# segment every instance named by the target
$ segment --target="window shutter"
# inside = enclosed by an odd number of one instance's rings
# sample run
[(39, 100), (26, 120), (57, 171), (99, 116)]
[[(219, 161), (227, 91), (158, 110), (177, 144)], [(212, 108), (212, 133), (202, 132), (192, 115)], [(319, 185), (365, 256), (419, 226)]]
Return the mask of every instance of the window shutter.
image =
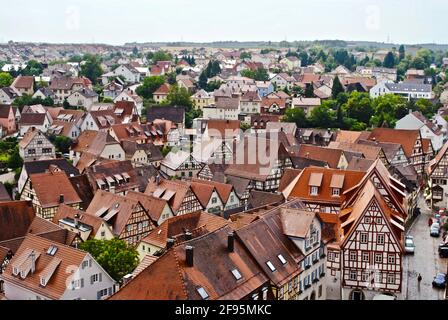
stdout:
[(111, 296), (112, 294), (112, 287), (109, 287), (108, 290), (108, 295)]
[(92, 265), (92, 259), (89, 259), (89, 267), (93, 266)]
[(71, 282), (72, 290), (75, 290), (75, 286), (74, 281)]
[(81, 288), (85, 287), (84, 286), (84, 278), (81, 278)]
[(94, 282), (93, 275), (91, 277), (90, 275), (90, 280), (91, 286)]
[(101, 296), (101, 291), (98, 291), (97, 294), (97, 300), (100, 300)]
[(99, 273), (99, 282), (102, 282), (102, 273)]

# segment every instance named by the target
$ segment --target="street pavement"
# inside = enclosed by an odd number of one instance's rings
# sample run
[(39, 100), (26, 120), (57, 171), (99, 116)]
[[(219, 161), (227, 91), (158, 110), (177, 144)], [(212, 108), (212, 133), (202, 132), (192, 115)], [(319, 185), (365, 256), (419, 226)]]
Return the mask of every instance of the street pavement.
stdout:
[[(431, 215), (431, 212), (422, 199), (419, 206), (422, 214), (416, 219), (407, 234), (414, 236), (415, 250), (415, 255), (406, 255), (404, 261), (404, 270), (403, 275), (404, 279), (404, 297), (408, 300), (439, 300), (444, 299), (444, 290), (432, 288), (432, 281), (437, 272), (447, 273), (447, 258), (443, 259), (438, 256), (438, 246), (442, 240), (442, 237), (436, 238), (430, 236), (430, 232), (428, 224), (428, 220)], [(417, 278), (420, 272), (422, 280), (419, 286)]]

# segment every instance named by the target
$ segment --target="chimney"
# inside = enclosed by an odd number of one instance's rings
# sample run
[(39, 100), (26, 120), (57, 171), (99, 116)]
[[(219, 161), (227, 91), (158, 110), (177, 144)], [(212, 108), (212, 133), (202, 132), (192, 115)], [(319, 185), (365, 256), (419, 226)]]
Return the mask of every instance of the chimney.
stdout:
[(64, 195), (62, 194), (60, 194), (59, 199), (59, 203), (62, 203), (60, 204), (64, 203)]
[(78, 221), (79, 217), (79, 214), (77, 214), (79, 213), (75, 214), (74, 219), (74, 223), (76, 229), (79, 225), (79, 219)]
[(185, 240), (188, 241), (192, 239), (192, 233), (188, 231), (186, 231), (185, 234)]
[(193, 264), (194, 256), (194, 247), (190, 246), (186, 246), (186, 262), (187, 266), (192, 267), (193, 267), (194, 263)]
[(36, 264), (36, 260), (34, 251), (32, 251), (30, 255), (31, 259), (31, 273), (34, 273), (35, 272)]
[(234, 248), (235, 236), (233, 232), (230, 232), (228, 235), (228, 251), (230, 252), (234, 252)]
[(166, 248), (167, 250), (173, 247), (175, 243), (175, 240), (171, 238), (168, 238), (167, 241)]

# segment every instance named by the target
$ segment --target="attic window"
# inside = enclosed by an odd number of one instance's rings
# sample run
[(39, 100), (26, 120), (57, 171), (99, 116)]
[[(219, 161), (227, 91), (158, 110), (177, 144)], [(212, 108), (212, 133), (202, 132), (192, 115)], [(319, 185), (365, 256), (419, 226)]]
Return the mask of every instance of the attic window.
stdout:
[(286, 259), (280, 254), (277, 256), (281, 263), (284, 265), (287, 263)]
[(340, 189), (338, 188), (332, 188), (332, 196), (335, 197), (339, 197), (340, 195)]
[(271, 261), (267, 261), (266, 263), (269, 268), (273, 273), (274, 271), (275, 273), (276, 269), (272, 263)]
[(310, 189), (310, 195), (315, 196), (319, 195), (318, 194), (318, 187), (316, 186), (311, 186)]
[(240, 280), (242, 277), (242, 276), (239, 271), (238, 269), (234, 269), (231, 271), (236, 280)]
[(207, 293), (203, 287), (201, 287), (197, 289), (198, 292), (202, 299), (207, 300), (209, 297), (208, 293)]
[(58, 249), (57, 247), (52, 245), (52, 247), (51, 245), (47, 251), (47, 254), (51, 256), (54, 256)]

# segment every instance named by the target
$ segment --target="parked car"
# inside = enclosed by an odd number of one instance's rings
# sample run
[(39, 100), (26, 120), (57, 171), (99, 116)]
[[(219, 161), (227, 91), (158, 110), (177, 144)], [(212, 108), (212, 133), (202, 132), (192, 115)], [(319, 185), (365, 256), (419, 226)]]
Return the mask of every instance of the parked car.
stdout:
[(439, 250), (439, 256), (442, 258), (448, 258), (448, 243), (441, 243), (439, 246), (438, 252)]
[(435, 237), (439, 237), (440, 235), (440, 224), (439, 224), (435, 222), (435, 223), (432, 224), (430, 230), (430, 236)]
[(442, 273), (437, 273), (437, 274), (434, 278), (433, 283), (432, 281), (432, 286), (436, 288), (445, 288), (446, 286), (446, 275)]
[(406, 236), (405, 241), (405, 252), (407, 253), (414, 254), (415, 250), (415, 247), (414, 240), (413, 236)]
[(434, 219), (436, 222), (440, 224), (441, 220), (441, 214), (438, 214), (438, 213), (434, 215)]

